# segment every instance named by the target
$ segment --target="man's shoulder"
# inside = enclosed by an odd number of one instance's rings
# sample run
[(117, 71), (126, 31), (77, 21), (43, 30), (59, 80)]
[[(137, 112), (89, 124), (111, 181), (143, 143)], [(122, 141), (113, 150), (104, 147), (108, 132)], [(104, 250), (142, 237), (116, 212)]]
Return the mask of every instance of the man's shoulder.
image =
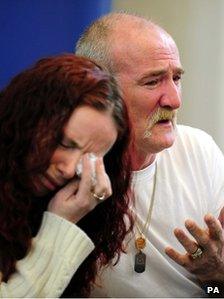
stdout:
[(180, 155), (184, 160), (189, 154), (192, 160), (194, 157), (198, 159), (207, 159), (211, 158), (215, 155), (223, 156), (220, 150), (211, 136), (203, 130), (191, 127), (190, 126), (178, 125), (177, 128), (177, 137), (172, 147), (169, 148), (168, 151), (170, 155)]
[(177, 134), (178, 138), (183, 139), (181, 140), (185, 139), (189, 141), (192, 140), (190, 141), (198, 143), (205, 142), (209, 142), (214, 139), (209, 135), (209, 134), (204, 131), (200, 129), (184, 125), (177, 125)]
[(194, 128), (188, 126), (178, 125), (177, 128), (177, 136), (175, 141), (172, 146), (161, 153), (161, 161), (162, 159), (167, 166), (168, 161), (174, 165), (178, 165), (184, 169), (189, 169), (191, 170), (196, 168), (199, 169), (204, 169), (205, 172), (212, 167), (217, 159), (222, 162), (219, 163), (224, 163), (224, 159), (223, 155), (214, 141), (211, 136), (202, 130)]

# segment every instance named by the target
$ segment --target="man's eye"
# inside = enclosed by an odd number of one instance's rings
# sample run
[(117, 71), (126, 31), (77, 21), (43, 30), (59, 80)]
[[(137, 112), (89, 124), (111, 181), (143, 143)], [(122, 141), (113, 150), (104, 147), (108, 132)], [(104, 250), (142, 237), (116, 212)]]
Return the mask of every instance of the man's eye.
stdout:
[(181, 80), (181, 75), (177, 75), (173, 77), (174, 82), (179, 83)]
[(159, 79), (156, 79), (152, 80), (148, 81), (147, 80), (146, 85), (150, 87), (154, 87), (159, 83)]

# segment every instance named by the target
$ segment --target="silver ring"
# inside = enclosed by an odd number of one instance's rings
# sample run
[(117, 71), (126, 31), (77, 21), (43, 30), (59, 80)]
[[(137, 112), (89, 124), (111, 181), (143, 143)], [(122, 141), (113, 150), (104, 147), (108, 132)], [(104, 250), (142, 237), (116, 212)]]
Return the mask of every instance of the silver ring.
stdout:
[(190, 254), (193, 259), (201, 258), (203, 253), (202, 248), (200, 247), (198, 247), (196, 251), (194, 253)]
[(92, 193), (93, 197), (98, 200), (101, 201), (103, 201), (104, 200), (106, 196), (104, 192), (102, 195), (97, 195), (96, 193)]

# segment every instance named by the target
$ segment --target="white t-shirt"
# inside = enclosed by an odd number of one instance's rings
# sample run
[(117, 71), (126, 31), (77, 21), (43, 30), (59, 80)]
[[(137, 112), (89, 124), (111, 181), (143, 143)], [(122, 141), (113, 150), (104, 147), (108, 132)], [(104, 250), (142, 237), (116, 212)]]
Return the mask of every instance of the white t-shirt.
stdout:
[(206, 296), (199, 286), (195, 277), (173, 261), (164, 253), (165, 246), (170, 246), (183, 254), (185, 251), (172, 232), (177, 227), (182, 228), (186, 231), (184, 224), (185, 220), (190, 218), (197, 222), (201, 227), (206, 227), (202, 217), (208, 212), (218, 217), (221, 209), (224, 205), (224, 157), (212, 138), (203, 131), (184, 126), (178, 126), (176, 139), (174, 145), (158, 154), (155, 162), (143, 170), (134, 172), (133, 174), (132, 187), (135, 193), (135, 209), (141, 228), (146, 220), (152, 193), (153, 179), (155, 171), (155, 163), (157, 163), (157, 173), (155, 191), (155, 198), (150, 225), (146, 233), (147, 243), (143, 251), (146, 255), (146, 268), (144, 273), (135, 273), (134, 268), (134, 261), (136, 250), (134, 243), (134, 236), (128, 236), (126, 241), (130, 240), (127, 246), (127, 254), (122, 254), (120, 260), (116, 266), (103, 270), (101, 283), (103, 288), (96, 288), (91, 296), (112, 297), (201, 297)]

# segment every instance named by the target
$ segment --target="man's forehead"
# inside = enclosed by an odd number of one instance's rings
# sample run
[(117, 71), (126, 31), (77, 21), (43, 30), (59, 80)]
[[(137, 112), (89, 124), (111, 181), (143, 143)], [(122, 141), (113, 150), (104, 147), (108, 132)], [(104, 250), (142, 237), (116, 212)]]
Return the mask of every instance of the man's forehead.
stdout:
[(131, 65), (143, 64), (147, 64), (151, 61), (156, 60), (165, 60), (167, 59), (176, 60), (179, 65), (177, 67), (181, 67), (179, 59), (179, 53), (176, 45), (172, 38), (166, 32), (156, 28), (154, 29), (150, 27), (149, 29), (144, 29), (141, 31), (134, 29), (128, 32), (128, 28), (125, 28), (119, 31), (118, 35), (114, 39), (112, 47), (113, 58), (119, 69), (125, 68)]
[(174, 43), (173, 39), (165, 30), (151, 22), (141, 18), (139, 22), (134, 21), (131, 19), (126, 19), (128, 20), (123, 20), (119, 22), (114, 22), (110, 30), (110, 35), (111, 39), (115, 45), (118, 41), (118, 43), (122, 42), (127, 45), (130, 40), (137, 40), (146, 39), (150, 42), (159, 38), (159, 39), (163, 40), (164, 44), (167, 40), (173, 41)]
[(172, 71), (174, 73), (183, 73), (183, 69), (179, 57), (178, 52), (175, 53), (167, 51), (163, 51), (161, 48), (160, 51), (151, 51), (145, 50), (147, 51), (141, 51), (137, 49), (135, 52), (131, 50), (125, 53), (120, 57), (118, 53), (116, 63), (118, 67), (117, 69), (117, 73), (134, 73), (135, 77), (142, 76), (158, 75), (164, 73)]

